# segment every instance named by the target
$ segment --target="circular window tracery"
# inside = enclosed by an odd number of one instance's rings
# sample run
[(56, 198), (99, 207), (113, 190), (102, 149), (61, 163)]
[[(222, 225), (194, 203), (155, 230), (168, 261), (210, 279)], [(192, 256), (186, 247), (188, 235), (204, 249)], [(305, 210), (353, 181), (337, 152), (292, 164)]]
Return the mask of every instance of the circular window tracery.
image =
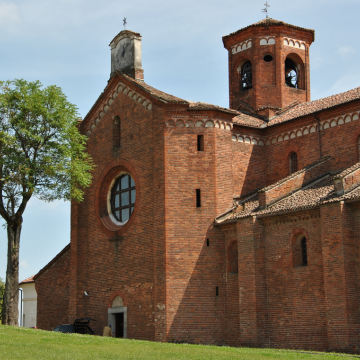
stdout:
[(135, 183), (132, 177), (128, 173), (120, 176), (116, 179), (115, 183), (111, 190), (111, 197), (110, 202), (111, 208), (111, 212), (115, 219), (119, 222), (123, 224), (127, 222), (130, 218), (134, 210), (136, 195)]

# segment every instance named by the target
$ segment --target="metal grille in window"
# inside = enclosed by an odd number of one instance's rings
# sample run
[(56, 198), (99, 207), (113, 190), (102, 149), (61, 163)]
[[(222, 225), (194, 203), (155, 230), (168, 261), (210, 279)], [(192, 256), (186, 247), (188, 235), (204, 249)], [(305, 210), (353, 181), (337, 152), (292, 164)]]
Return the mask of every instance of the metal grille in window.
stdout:
[(242, 68), (241, 75), (241, 87), (243, 90), (252, 88), (252, 65), (250, 61), (247, 61)]
[(111, 192), (111, 209), (112, 213), (116, 219), (120, 222), (126, 222), (130, 217), (133, 212), (134, 208), (136, 195), (135, 183), (130, 175), (122, 175), (117, 179), (113, 188)]
[(297, 171), (298, 164), (297, 163), (297, 155), (296, 153), (292, 153), (290, 156), (290, 174), (291, 174)]
[(294, 62), (290, 59), (286, 59), (285, 62), (285, 82), (287, 86), (295, 88), (298, 88), (298, 71), (296, 66)]

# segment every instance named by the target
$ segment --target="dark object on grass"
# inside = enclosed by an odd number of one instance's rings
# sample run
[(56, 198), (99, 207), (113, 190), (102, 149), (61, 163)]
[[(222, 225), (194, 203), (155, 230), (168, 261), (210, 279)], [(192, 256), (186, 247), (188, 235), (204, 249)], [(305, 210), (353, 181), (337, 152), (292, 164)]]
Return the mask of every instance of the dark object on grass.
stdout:
[(65, 324), (59, 325), (52, 330), (56, 332), (69, 333), (73, 333), (84, 334), (95, 335), (93, 331), (90, 327), (89, 325), (90, 321), (96, 321), (96, 320), (89, 318), (83, 318), (79, 319), (75, 319), (74, 324)]

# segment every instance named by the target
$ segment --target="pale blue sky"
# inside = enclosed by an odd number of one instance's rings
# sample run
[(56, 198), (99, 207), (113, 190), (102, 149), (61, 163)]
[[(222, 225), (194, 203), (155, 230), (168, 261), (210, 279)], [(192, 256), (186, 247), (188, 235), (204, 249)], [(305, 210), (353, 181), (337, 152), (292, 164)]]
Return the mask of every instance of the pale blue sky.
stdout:
[[(95, 0), (13, 0), (0, 1), (0, 80), (23, 78), (27, 80), (39, 80), (45, 85), (55, 84), (61, 87), (71, 102), (78, 106), (80, 115), (84, 117), (106, 85), (110, 72), (110, 51), (108, 45), (114, 36), (123, 29), (122, 20), (125, 15), (128, 20), (128, 29), (142, 33), (143, 65), (146, 82), (161, 90), (188, 100), (202, 101), (228, 107), (227, 51), (223, 48), (222, 36), (263, 19), (264, 0), (206, 0), (134, 0), (130, 1), (116, 0), (99, 1)], [(310, 49), (311, 67), (311, 87), (313, 100), (351, 89), (360, 85), (360, 74), (359, 70), (360, 46), (358, 23), (360, 4), (359, 0), (301, 0), (270, 0), (269, 16), (298, 26), (315, 29), (315, 40)], [(35, 274), (53, 258), (70, 241), (70, 205), (63, 202), (46, 203), (32, 199), (25, 212), (20, 251), (20, 281)], [(7, 245), (6, 229), (0, 228), (0, 277), (5, 278)]]

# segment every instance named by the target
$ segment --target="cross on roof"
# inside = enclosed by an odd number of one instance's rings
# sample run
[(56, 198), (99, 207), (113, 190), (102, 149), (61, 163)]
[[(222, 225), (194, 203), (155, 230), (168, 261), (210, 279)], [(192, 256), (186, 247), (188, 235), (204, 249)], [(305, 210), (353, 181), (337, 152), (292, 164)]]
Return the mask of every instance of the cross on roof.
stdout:
[(268, 18), (268, 7), (270, 7), (270, 6), (266, 0), (266, 3), (264, 4), (265, 8), (261, 10), (263, 11), (261, 12), (265, 12), (266, 14), (266, 18)]
[(125, 17), (124, 16), (123, 23), (124, 29), (125, 31), (127, 22), (126, 20), (128, 19)]

